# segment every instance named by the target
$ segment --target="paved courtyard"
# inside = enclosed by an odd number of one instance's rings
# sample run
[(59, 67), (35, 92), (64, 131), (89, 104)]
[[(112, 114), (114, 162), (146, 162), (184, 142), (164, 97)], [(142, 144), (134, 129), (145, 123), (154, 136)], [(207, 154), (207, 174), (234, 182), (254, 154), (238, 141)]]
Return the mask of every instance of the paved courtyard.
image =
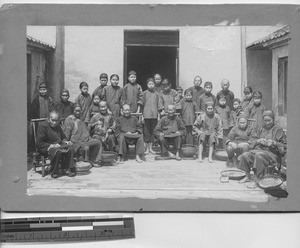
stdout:
[(237, 181), (231, 180), (225, 184), (220, 181), (220, 172), (226, 168), (225, 162), (221, 161), (215, 161), (215, 163), (209, 163), (205, 158), (203, 163), (199, 163), (195, 160), (184, 160), (180, 161), (172, 160), (156, 161), (154, 155), (146, 155), (146, 162), (138, 163), (133, 159), (125, 161), (125, 164), (117, 164), (110, 166), (105, 166), (98, 168), (92, 168), (89, 174), (85, 175), (78, 175), (72, 178), (65, 176), (53, 180), (50, 175), (46, 175), (43, 179), (40, 173), (36, 173), (32, 168), (28, 172), (28, 187), (27, 194), (32, 195), (71, 195), (81, 197), (107, 197), (111, 198), (134, 197), (149, 199), (163, 198), (176, 199), (190, 199), (201, 198), (224, 199), (253, 202), (268, 202), (270, 196), (259, 188), (253, 189), (248, 189), (246, 184), (239, 184)]

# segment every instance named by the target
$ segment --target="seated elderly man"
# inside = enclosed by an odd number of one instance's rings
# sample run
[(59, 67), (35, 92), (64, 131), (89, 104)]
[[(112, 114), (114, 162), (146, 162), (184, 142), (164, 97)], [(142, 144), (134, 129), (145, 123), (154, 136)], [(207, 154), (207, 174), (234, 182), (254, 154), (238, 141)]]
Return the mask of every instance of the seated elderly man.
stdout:
[(228, 153), (227, 165), (231, 167), (235, 164), (236, 160), (241, 154), (250, 150), (250, 147), (252, 139), (256, 137), (256, 133), (254, 128), (250, 125), (248, 120), (246, 116), (245, 115), (241, 115), (237, 118), (238, 124), (232, 128), (229, 133), (227, 138), (226, 147), (227, 155)]
[(48, 156), (51, 160), (51, 167), (50, 172), (52, 178), (57, 178), (59, 175), (59, 165), (61, 165), (63, 171), (67, 176), (72, 177), (77, 174), (71, 170), (74, 170), (74, 162), (73, 157), (74, 153), (74, 149), (72, 146), (72, 142), (66, 140), (66, 137), (59, 123), (59, 116), (56, 111), (52, 111), (49, 113), (49, 117), (47, 121), (43, 122), (38, 126), (37, 133), (37, 148), (39, 152), (43, 155)]
[(90, 162), (94, 166), (98, 166), (93, 163), (99, 164), (101, 160), (101, 141), (93, 138), (91, 138), (89, 131), (86, 125), (80, 118), (82, 110), (80, 105), (75, 105), (74, 110), (74, 114), (67, 117), (64, 122), (66, 138), (74, 144), (75, 150), (76, 155), (80, 155), (80, 159), (86, 162)]
[[(168, 156), (173, 159), (180, 160), (181, 160), (180, 153), (181, 148), (183, 140), (186, 133), (186, 129), (184, 125), (182, 120), (177, 116), (175, 114), (176, 109), (174, 105), (168, 105), (167, 108), (167, 115), (161, 118), (158, 122), (157, 126), (156, 126), (154, 131), (155, 135), (156, 136), (161, 147), (161, 157)], [(174, 144), (176, 152), (176, 157), (174, 154), (170, 152), (169, 147), (170, 144)]]
[[(262, 178), (266, 173), (269, 166), (275, 167), (277, 165), (281, 163), (281, 160), (284, 155), (286, 151), (286, 136), (282, 128), (274, 123), (275, 116), (272, 110), (267, 110), (263, 112), (262, 118), (263, 120), (263, 125), (257, 133), (258, 139), (253, 141), (253, 148), (249, 151), (242, 154), (240, 158), (239, 169), (246, 171), (246, 176), (240, 183), (251, 182), (248, 188), (255, 188), (257, 183), (257, 179)], [(250, 174), (253, 174), (253, 180), (252, 178)]]
[(100, 140), (104, 146), (105, 147), (109, 150), (115, 150), (116, 146), (115, 138), (114, 134), (116, 126), (116, 124), (115, 117), (111, 114), (108, 113), (108, 110), (106, 101), (101, 101), (99, 104), (100, 109), (100, 113), (95, 114), (91, 119), (88, 124), (88, 128), (91, 134), (92, 138), (94, 138)]
[(137, 162), (141, 163), (142, 161), (140, 156), (144, 153), (144, 145), (143, 134), (142, 136), (143, 130), (142, 125), (136, 117), (131, 115), (131, 110), (129, 104), (124, 104), (122, 108), (123, 115), (118, 118), (116, 122), (116, 130), (115, 135), (117, 138), (119, 147), (118, 151), (119, 157), (119, 163), (124, 163), (124, 157), (128, 151), (128, 145), (135, 144), (136, 160)]

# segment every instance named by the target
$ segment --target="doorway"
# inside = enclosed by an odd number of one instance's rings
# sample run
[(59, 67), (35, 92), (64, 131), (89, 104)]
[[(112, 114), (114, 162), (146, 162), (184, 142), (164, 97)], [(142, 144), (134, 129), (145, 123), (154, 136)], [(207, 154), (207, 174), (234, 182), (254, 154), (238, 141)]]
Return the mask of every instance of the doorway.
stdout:
[(178, 61), (179, 39), (179, 30), (166, 31), (140, 30), (136, 31), (129, 30), (125, 30), (124, 49), (124, 86), (127, 82), (127, 75), (130, 70), (133, 70), (137, 72), (137, 82), (142, 86), (143, 90), (147, 90), (147, 79), (154, 76), (155, 73), (159, 73), (162, 75), (162, 79), (168, 78), (172, 84), (172, 88), (176, 88), (178, 85)]

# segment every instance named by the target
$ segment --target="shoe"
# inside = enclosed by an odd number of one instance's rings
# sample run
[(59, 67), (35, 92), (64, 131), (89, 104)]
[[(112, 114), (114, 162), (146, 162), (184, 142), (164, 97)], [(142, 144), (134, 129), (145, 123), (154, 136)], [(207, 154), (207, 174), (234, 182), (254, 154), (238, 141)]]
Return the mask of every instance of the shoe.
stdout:
[(72, 172), (68, 170), (66, 170), (65, 174), (69, 177), (73, 177), (77, 174), (74, 172)]
[(181, 157), (177, 156), (176, 155), (176, 160), (179, 161), (183, 160), (182, 159)]
[(51, 177), (56, 179), (57, 177), (58, 179), (58, 174), (57, 173), (53, 173), (52, 172)]

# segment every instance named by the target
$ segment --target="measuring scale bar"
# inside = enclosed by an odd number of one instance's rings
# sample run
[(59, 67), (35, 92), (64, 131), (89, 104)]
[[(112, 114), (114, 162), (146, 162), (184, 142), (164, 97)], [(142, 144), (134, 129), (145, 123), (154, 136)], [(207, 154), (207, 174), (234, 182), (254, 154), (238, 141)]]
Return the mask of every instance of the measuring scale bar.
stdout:
[(48, 219), (39, 218), (17, 219), (5, 219), (1, 220), (1, 242), (36, 242), (59, 241), (98, 240), (121, 239), (134, 238), (135, 234), (133, 218), (117, 218), (115, 219), (111, 218), (105, 219), (101, 218), (99, 219), (91, 217), (92, 218), (78, 218), (70, 217), (72, 218)]

